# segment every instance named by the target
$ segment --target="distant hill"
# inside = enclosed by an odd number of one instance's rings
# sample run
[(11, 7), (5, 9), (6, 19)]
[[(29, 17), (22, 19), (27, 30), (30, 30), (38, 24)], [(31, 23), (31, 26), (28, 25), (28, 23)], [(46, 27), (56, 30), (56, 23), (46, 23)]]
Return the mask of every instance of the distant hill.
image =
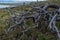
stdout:
[[(18, 2), (0, 2), (0, 5), (15, 5), (19, 4), (28, 3), (28, 4), (33, 1), (20, 1)], [(34, 2), (35, 2), (35, 1), (34, 0)]]
[[(16, 7), (16, 6), (23, 5), (25, 2), (25, 4), (29, 4), (31, 2), (29, 1), (24, 1), (26, 2), (20, 1), (22, 2), (0, 2), (0, 8), (12, 7)], [(17, 5), (17, 4), (18, 4), (19, 5)]]

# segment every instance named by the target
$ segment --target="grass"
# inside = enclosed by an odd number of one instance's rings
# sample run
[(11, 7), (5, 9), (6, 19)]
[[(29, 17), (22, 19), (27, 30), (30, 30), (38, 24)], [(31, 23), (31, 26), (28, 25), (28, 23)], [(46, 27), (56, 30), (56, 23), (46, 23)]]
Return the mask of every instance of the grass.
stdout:
[(58, 21), (57, 20), (56, 25), (58, 28), (59, 30), (60, 28), (60, 21)]
[[(6, 11), (5, 10), (7, 9), (0, 9), (0, 40), (15, 40), (16, 38), (17, 37), (20, 39), (20, 38), (21, 37), (16, 35), (20, 35), (21, 28), (20, 28), (18, 24), (18, 26), (14, 28), (15, 29), (8, 34), (5, 34), (5, 30), (9, 27), (5, 25), (5, 23), (10, 17), (9, 13)], [(30, 33), (33, 37), (36, 36), (36, 32), (38, 36), (38, 39), (41, 40), (57, 40), (56, 34), (47, 29), (48, 28), (43, 25), (43, 27), (38, 31), (35, 29), (31, 29), (29, 32), (32, 32)], [(19, 11), (25, 10), (26, 11), (31, 9), (31, 7), (29, 7), (34, 5), (32, 4), (28, 5), (23, 5), (16, 8), (10, 8), (13, 10), (19, 10), (17, 11), (21, 10)], [(31, 22), (33, 21), (31, 19), (27, 19), (29, 20), (26, 20), (25, 25), (26, 27), (26, 25), (30, 27), (31, 27), (35, 24)], [(26, 33), (24, 34), (23, 39), (23, 40), (27, 40), (27, 36), (25, 35), (30, 34), (28, 32)], [(60, 28), (60, 22), (55, 23), (57, 24), (58, 28)], [(38, 3), (41, 5), (44, 4), (44, 2), (40, 2), (42, 3)], [(46, 1), (45, 4), (46, 3), (47, 3)], [(33, 40), (33, 39), (32, 38), (32, 40)]]

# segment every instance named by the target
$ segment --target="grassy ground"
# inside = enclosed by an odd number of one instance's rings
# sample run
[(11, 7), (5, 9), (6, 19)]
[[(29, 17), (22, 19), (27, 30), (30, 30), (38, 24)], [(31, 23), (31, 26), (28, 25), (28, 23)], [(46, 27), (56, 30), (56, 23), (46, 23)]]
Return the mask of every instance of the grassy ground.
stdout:
[[(19, 26), (18, 28), (18, 26), (14, 28), (14, 29), (11, 33), (7, 34), (5, 34), (5, 30), (9, 27), (5, 25), (5, 23), (10, 17), (9, 13), (5, 11), (7, 10), (5, 9), (0, 9), (0, 40), (17, 40), (14, 38), (18, 37), (19, 38), (21, 37), (17, 36), (18, 33), (18, 36), (21, 30)], [(34, 37), (35, 34), (36, 36), (35, 32), (36, 34), (36, 31), (38, 36), (39, 40), (58, 40), (55, 33), (50, 31), (51, 30), (49, 30), (44, 26), (37, 32), (37, 30), (36, 29), (32, 29), (30, 30), (33, 37)], [(29, 7), (34, 5), (32, 4), (26, 6), (24, 5), (20, 6), (16, 8), (11, 8), (12, 10), (16, 10), (16, 9), (21, 11), (24, 10), (28, 10), (32, 7)], [(32, 20), (31, 22), (30, 18), (27, 22), (28, 23), (24, 23), (31, 27)], [(27, 40), (26, 37), (27, 39), (26, 35), (26, 33), (24, 37), (23, 35), (23, 40)], [(57, 22), (57, 25), (60, 29), (60, 22)], [(44, 2), (38, 4), (40, 4), (40, 5), (44, 4)], [(45, 3), (47, 3), (46, 1)], [(33, 40), (33, 39), (32, 38), (32, 40)]]

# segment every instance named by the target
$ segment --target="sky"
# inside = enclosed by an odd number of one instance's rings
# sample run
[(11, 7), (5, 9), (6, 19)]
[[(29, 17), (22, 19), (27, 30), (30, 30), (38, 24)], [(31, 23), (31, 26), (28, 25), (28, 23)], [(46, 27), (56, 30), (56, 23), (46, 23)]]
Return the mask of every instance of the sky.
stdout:
[[(36, 0), (0, 0), (0, 4), (2, 1), (2, 3), (7, 2), (14, 2), (25, 1), (38, 1)], [(3, 8), (10, 7), (10, 5), (0, 5), (0, 8)], [(44, 1), (42, 0), (37, 0), (40, 1)]]
[[(35, 0), (0, 0), (0, 2), (8, 2), (19, 1), (37, 1)], [(40, 0), (38, 1), (42, 1), (44, 0)]]

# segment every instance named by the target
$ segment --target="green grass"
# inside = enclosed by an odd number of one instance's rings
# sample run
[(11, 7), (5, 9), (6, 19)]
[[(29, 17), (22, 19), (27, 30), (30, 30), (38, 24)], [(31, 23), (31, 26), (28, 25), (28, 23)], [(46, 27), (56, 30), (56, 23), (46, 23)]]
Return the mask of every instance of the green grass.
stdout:
[[(5, 32), (5, 30), (10, 26), (6, 26), (5, 23), (10, 17), (9, 13), (6, 11), (5, 10), (7, 9), (0, 9), (0, 40), (15, 40), (15, 38), (17, 35), (18, 34), (20, 33), (21, 29), (19, 26), (18, 24), (18, 26), (14, 28), (14, 30), (10, 32), (10, 33), (6, 35)], [(34, 36), (36, 32), (37, 32), (37, 33), (39, 40), (57, 40), (56, 34), (53, 33), (49, 30), (43, 25), (45, 27), (42, 27), (40, 31), (36, 31), (36, 29), (31, 29), (30, 32), (31, 30), (31, 35)], [(28, 5), (25, 6), (23, 5), (16, 8), (10, 8), (13, 10), (19, 10), (17, 11), (21, 10), (19, 11), (26, 10), (24, 11), (30, 10), (31, 7), (29, 7), (34, 5), (32, 4)], [(29, 20), (26, 20), (25, 25), (26, 27), (26, 25), (30, 27), (31, 27), (35, 24), (31, 22), (33, 21), (31, 19), (27, 19)], [(60, 28), (60, 22), (55, 23), (57, 24), (58, 28)], [(40, 2), (39, 4), (41, 5), (47, 3), (47, 2)], [(23, 40), (26, 40), (27, 36), (26, 38), (26, 33), (23, 37)], [(48, 3), (49, 3), (50, 2), (48, 2)], [(18, 36), (18, 37), (19, 37), (20, 36)]]
[(56, 25), (58, 28), (59, 30), (60, 28), (60, 21), (57, 21)]

